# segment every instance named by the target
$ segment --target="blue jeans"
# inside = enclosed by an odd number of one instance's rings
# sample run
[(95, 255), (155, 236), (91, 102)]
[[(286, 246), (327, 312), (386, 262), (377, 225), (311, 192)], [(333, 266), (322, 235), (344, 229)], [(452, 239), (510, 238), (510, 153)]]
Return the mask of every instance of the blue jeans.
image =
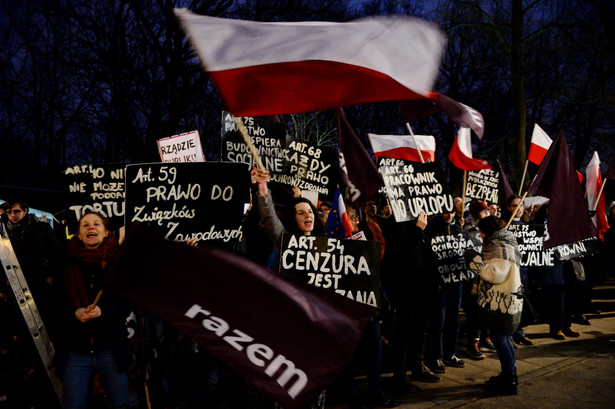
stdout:
[(490, 338), (496, 349), (498, 357), (500, 361), (502, 373), (506, 375), (512, 375), (516, 374), (516, 360), (514, 347), (510, 339), (509, 334), (503, 333), (493, 329), (491, 329)]
[(458, 336), (459, 318), (459, 314), (462, 298), (462, 287), (459, 282), (458, 284), (453, 284), (443, 285), (440, 291), (440, 297), (436, 300), (429, 313), (429, 327), (427, 332), (426, 345), (426, 361), (432, 361), (438, 359), (448, 359), (456, 354)]
[(66, 366), (62, 380), (63, 388), (63, 409), (85, 409), (86, 407), (90, 381), (95, 369), (100, 370), (103, 386), (106, 392), (110, 408), (117, 409), (128, 409), (130, 405), (129, 398), (129, 389), (128, 376), (127, 372), (119, 373), (114, 359), (113, 354), (110, 350), (103, 350), (103, 351), (92, 353), (85, 353), (69, 352), (67, 358)]

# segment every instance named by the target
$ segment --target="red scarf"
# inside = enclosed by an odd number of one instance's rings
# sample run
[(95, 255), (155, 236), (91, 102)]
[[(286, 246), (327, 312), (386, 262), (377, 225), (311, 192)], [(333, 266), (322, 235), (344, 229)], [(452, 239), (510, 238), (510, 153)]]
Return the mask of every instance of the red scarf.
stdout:
[[(67, 243), (67, 251), (68, 255), (89, 264), (99, 264), (104, 271), (109, 260), (116, 255), (118, 248), (116, 240), (112, 237), (106, 238), (99, 247), (94, 249), (88, 249), (84, 247), (82, 242), (75, 236)], [(82, 307), (86, 307), (91, 304), (84, 283), (81, 270), (77, 264), (67, 264), (64, 274), (65, 285), (68, 297), (73, 307), (77, 308)]]

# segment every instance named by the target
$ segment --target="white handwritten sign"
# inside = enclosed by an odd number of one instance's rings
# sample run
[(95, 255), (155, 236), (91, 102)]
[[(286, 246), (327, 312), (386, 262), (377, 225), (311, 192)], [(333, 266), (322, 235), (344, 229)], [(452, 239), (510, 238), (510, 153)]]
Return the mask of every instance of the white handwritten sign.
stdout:
[(198, 131), (189, 132), (157, 140), (159, 152), (162, 162), (205, 162), (205, 159), (202, 148)]

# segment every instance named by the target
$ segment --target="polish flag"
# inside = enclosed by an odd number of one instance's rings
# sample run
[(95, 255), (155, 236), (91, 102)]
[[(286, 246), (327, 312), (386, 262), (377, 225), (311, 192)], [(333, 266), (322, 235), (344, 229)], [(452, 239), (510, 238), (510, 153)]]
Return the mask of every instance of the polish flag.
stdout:
[(596, 209), (596, 214), (591, 218), (598, 231), (602, 240), (605, 231), (609, 229), (609, 226), (606, 214), (606, 203), (604, 194), (602, 191), (602, 184), (603, 184), (600, 172), (600, 160), (597, 152), (594, 152), (594, 154), (586, 169), (586, 183), (587, 197), (590, 211)]
[(446, 41), (442, 32), (434, 24), (406, 17), (374, 18), (344, 23), (322, 22), (256, 22), (197, 15), (185, 9), (175, 9), (175, 13), (207, 72), (213, 81), (228, 110), (237, 116), (253, 116), (308, 112), (370, 102), (427, 98), (437, 77)]
[(483, 169), (492, 169), (492, 166), (486, 161), (479, 159), (474, 159), (472, 155), (471, 136), (471, 132), (469, 128), (462, 128), (459, 129), (452, 147), (449, 153), (449, 160), (458, 168), (469, 171), (475, 171)]
[(527, 160), (537, 165), (540, 165), (543, 159), (552, 143), (551, 139), (538, 124), (535, 124), (533, 131), (529, 152)]
[(421, 162), (421, 158), (419, 154), (419, 148), (424, 162), (435, 162), (435, 151), (436, 147), (435, 138), (430, 135), (415, 135), (413, 141), (413, 137), (408, 135), (399, 136), (391, 135), (380, 135), (367, 133), (376, 159), (382, 157), (406, 160), (411, 161)]

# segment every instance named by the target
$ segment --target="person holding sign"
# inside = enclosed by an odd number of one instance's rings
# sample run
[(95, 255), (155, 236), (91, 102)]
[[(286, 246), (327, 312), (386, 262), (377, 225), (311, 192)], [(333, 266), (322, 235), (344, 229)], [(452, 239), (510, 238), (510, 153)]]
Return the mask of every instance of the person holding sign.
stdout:
[(497, 376), (490, 378), (486, 385), (490, 389), (503, 394), (510, 395), (517, 394), (517, 381), (515, 350), (509, 335), (516, 329), (520, 322), (523, 305), (522, 286), (519, 272), (521, 257), (515, 236), (506, 227), (506, 222), (493, 216), (489, 216), (480, 220), (478, 226), (484, 241), (482, 253), (478, 253), (474, 250), (468, 250), (464, 255), (470, 269), (480, 277), (478, 292), (479, 317), (482, 323), (490, 328), (490, 337), (496, 349), (501, 366), (502, 372)]
[(100, 370), (103, 385), (111, 408), (129, 408), (129, 386), (127, 370), (132, 361), (132, 353), (129, 343), (125, 321), (129, 313), (122, 300), (112, 293), (105, 293), (97, 304), (94, 300), (106, 279), (107, 269), (115, 258), (119, 249), (115, 238), (110, 235), (105, 218), (98, 213), (88, 212), (80, 218), (78, 234), (67, 243), (67, 261), (64, 274), (64, 284), (67, 302), (66, 327), (61, 333), (64, 337), (60, 344), (57, 355), (64, 355), (62, 383), (63, 387), (63, 405), (64, 409), (85, 408), (91, 379), (96, 369)]
[[(261, 225), (274, 245), (278, 254), (282, 254), (282, 237), (285, 231), (297, 235), (324, 235), (324, 227), (317, 215), (317, 208), (308, 200), (304, 198), (293, 198), (283, 212), (283, 223), (277, 215), (271, 194), (267, 186), (269, 179), (269, 171), (263, 169), (255, 168), (250, 172), (253, 185), (252, 192), (257, 204), (261, 218)], [(393, 407), (397, 405), (394, 401), (384, 394), (381, 385), (380, 373), (381, 365), (381, 348), (380, 325), (378, 319), (373, 319), (364, 332), (362, 342), (369, 344), (369, 366), (368, 373), (370, 392), (370, 400), (379, 405), (387, 407)], [(342, 376), (347, 380), (350, 398), (354, 407), (363, 407), (356, 385), (352, 386), (354, 370), (351, 363)], [(312, 408), (324, 408), (324, 391)]]

